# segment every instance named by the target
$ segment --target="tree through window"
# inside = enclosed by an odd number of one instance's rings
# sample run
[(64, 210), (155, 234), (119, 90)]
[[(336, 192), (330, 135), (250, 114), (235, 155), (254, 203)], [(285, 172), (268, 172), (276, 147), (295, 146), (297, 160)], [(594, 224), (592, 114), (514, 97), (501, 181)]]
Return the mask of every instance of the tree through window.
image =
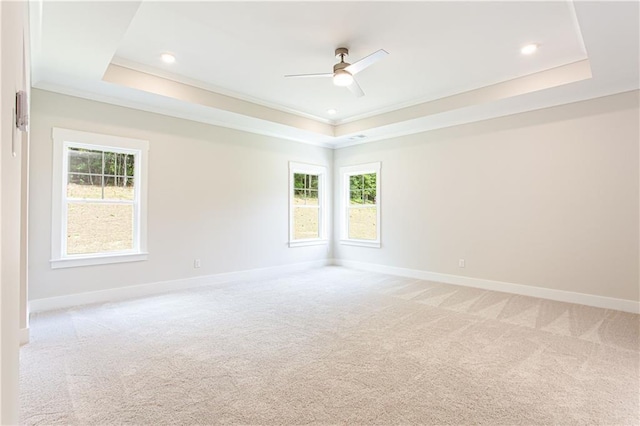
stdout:
[(290, 163), (290, 234), (290, 245), (297, 245), (297, 243), (321, 242), (326, 239), (325, 232), (326, 226), (324, 192), (325, 167), (296, 163)]
[(349, 220), (348, 235), (349, 239), (372, 240), (377, 240), (377, 173), (366, 173), (368, 174), (351, 175), (349, 178)]
[(54, 128), (54, 180), (52, 204), (53, 223), (52, 234), (52, 268), (65, 267), (146, 259), (146, 156), (148, 149), (147, 141)]
[(376, 247), (380, 247), (380, 163), (372, 163), (362, 165), (341, 167), (343, 209), (342, 218), (341, 243), (352, 244)]
[(135, 178), (135, 153), (83, 149), (71, 145), (67, 147), (68, 159), (68, 174), (66, 192), (67, 214), (66, 225), (66, 255), (89, 254), (134, 250)]

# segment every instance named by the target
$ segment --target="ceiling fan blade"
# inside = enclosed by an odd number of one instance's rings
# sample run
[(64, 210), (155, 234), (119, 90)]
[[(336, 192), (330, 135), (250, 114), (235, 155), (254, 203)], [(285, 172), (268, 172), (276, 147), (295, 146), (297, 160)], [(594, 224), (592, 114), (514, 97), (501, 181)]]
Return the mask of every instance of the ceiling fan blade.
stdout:
[(387, 55), (389, 53), (383, 49), (381, 49), (348, 66), (344, 69), (353, 75), (358, 73), (373, 64)]
[(352, 83), (350, 85), (346, 86), (355, 96), (360, 97), (364, 96), (364, 92), (356, 81), (355, 78)]
[(319, 77), (333, 77), (333, 73), (320, 73), (316, 74), (308, 74), (290, 75), (286, 75), (283, 77), (290, 78), (300, 78)]

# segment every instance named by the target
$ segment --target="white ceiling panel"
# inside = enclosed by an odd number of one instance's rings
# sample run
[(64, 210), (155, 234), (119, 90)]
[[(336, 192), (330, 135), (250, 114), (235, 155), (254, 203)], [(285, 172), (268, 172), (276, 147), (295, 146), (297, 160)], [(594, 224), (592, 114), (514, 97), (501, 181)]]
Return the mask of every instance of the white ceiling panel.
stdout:
[[(115, 53), (118, 58), (200, 81), (217, 90), (273, 105), (339, 121), (470, 90), (585, 59), (586, 55), (571, 3), (559, 2), (210, 2), (195, 3), (175, 2), (143, 2)], [(332, 51), (339, 46), (349, 47), (351, 63), (383, 47), (391, 55), (356, 76), (367, 96), (358, 99), (346, 90), (333, 85), (331, 79), (284, 79), (285, 74), (331, 72), (335, 59)], [(540, 50), (533, 56), (521, 56), (519, 48), (528, 43), (539, 43)], [(166, 51), (175, 54), (177, 61), (169, 66), (161, 62), (160, 54)], [(334, 117), (329, 117), (325, 111), (331, 107), (339, 111)]]

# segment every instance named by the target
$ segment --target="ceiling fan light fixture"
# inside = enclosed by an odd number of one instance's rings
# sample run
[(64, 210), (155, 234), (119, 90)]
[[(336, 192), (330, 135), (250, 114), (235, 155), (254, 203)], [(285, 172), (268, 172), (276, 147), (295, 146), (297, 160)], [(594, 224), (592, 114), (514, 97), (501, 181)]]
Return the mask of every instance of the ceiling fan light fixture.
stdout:
[(344, 70), (338, 70), (334, 73), (333, 80), (334, 85), (338, 86), (343, 87), (349, 86), (354, 80), (353, 76), (348, 71)]
[(290, 75), (285, 75), (285, 77), (293, 77), (300, 78), (315, 77), (332, 78), (335, 86), (346, 88), (357, 97), (364, 96), (364, 92), (355, 79), (354, 75), (367, 68), (389, 54), (385, 50), (381, 49), (351, 64), (344, 61), (345, 56), (348, 56), (349, 52), (347, 48), (341, 47), (335, 50), (336, 57), (339, 57), (340, 62), (336, 63), (333, 67), (333, 73), (327, 73), (304, 74)]

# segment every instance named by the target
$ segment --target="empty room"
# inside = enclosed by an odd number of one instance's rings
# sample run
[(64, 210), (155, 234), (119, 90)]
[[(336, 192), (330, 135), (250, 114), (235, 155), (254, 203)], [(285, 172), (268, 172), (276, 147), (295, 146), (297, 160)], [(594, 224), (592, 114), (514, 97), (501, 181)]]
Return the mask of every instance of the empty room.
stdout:
[(0, 1), (0, 425), (294, 425), (307, 424), (526, 425), (640, 425), (640, 1), (279, 1), (33, 1)]

